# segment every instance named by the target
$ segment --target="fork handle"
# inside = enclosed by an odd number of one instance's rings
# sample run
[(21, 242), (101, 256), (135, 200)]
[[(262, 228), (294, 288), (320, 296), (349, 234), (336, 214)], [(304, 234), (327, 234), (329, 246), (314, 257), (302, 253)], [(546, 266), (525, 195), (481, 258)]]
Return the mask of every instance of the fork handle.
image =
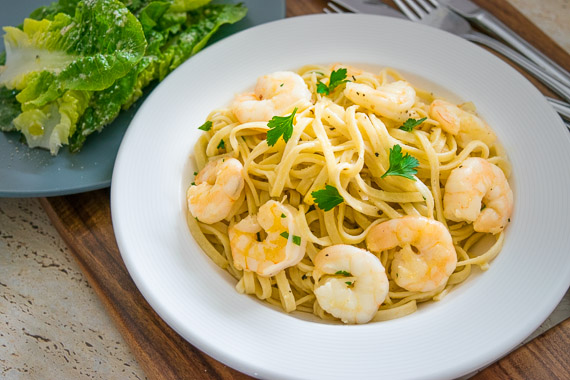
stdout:
[(536, 65), (512, 49), (498, 41), (484, 34), (476, 32), (473, 32), (462, 35), (465, 39), (482, 44), (500, 53), (519, 65), (568, 102), (570, 102), (570, 87), (566, 86), (555, 78), (551, 76)]
[(506, 42), (537, 65), (541, 67), (548, 73), (570, 88), (570, 73), (556, 63), (531, 45), (519, 36), (498, 19), (494, 16), (486, 12), (479, 12), (468, 18), (485, 30), (497, 36)]

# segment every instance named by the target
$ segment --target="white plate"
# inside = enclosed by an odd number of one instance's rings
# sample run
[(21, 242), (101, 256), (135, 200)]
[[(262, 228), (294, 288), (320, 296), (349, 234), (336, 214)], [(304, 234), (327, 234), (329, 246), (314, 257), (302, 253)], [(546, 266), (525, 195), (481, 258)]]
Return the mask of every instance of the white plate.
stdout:
[[(136, 115), (121, 146), (114, 171), (111, 201), (113, 222), (119, 247), (130, 273), (143, 295), (162, 318), (189, 342), (229, 366), (253, 376), (275, 379), (415, 378), (434, 379), (455, 378), (481, 368), (510, 351), (543, 322), (559, 302), (570, 283), (569, 188), (570, 138), (563, 124), (538, 91), (517, 72), (491, 54), (448, 33), (410, 22), (377, 16), (347, 14), (302, 16), (262, 25), (227, 38), (187, 62), (155, 89)], [(185, 190), (191, 181), (190, 157), (201, 126), (210, 110), (229, 103), (234, 95), (253, 86), (258, 76), (278, 70), (296, 69), (305, 64), (336, 62), (393, 67), (423, 80), (427, 86), (447, 89), (461, 99), (474, 101), (481, 115), (490, 123), (505, 146), (512, 162), (516, 205), (503, 250), (486, 273), (477, 274), (450, 292), (442, 301), (424, 306), (417, 313), (392, 321), (356, 326), (315, 323), (286, 314), (236, 292), (233, 279), (210, 261), (191, 237), (185, 221)]]

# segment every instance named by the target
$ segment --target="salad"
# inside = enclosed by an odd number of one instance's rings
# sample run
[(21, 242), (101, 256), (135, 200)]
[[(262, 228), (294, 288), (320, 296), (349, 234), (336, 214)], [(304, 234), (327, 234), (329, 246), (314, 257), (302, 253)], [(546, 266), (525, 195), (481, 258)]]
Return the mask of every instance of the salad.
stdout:
[(247, 10), (242, 4), (210, 4), (210, 0), (61, 0), (40, 8), (30, 14), (21, 25), (4, 27), (5, 52), (0, 53), (0, 130), (20, 132), (27, 146), (47, 149), (55, 156), (64, 144), (73, 152), (78, 152), (91, 134), (100, 131), (117, 117), (121, 111), (130, 107), (142, 96), (144, 88), (163, 79), (189, 57), (201, 50), (221, 25), (234, 23), (245, 17)]

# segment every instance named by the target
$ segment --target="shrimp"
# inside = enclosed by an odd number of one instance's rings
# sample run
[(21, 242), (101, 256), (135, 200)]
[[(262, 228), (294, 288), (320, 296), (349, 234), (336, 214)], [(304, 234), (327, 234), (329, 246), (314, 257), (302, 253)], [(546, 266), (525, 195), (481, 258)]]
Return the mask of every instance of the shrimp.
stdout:
[[(371, 253), (363, 249), (349, 245), (340, 244), (327, 247), (322, 250), (315, 256), (314, 263), (313, 277), (316, 283), (314, 293), (321, 308), (346, 323), (366, 323), (372, 319), (387, 296), (389, 289), (389, 282), (383, 266), (379, 259)], [(319, 281), (325, 276), (324, 281)]]
[(209, 224), (215, 223), (222, 220), (228, 216), (235, 202), (239, 198), (244, 187), (243, 166), (240, 161), (234, 158), (227, 158), (209, 162), (198, 174), (195, 179), (195, 184), (188, 188), (187, 193), (187, 198), (188, 208), (191, 214), (201, 222)]
[(356, 104), (370, 110), (375, 113), (393, 120), (406, 121), (409, 115), (407, 113), (415, 103), (416, 93), (414, 89), (408, 82), (402, 80), (386, 84), (375, 89), (367, 84), (347, 82), (345, 87), (344, 94), (347, 98)]
[(282, 71), (266, 75), (259, 78), (253, 93), (244, 93), (237, 96), (233, 102), (231, 107), (232, 111), (240, 123), (256, 121), (268, 121), (274, 116), (281, 116), (295, 105), (302, 108), (311, 104), (311, 99), (312, 95), (302, 77), (294, 72), (286, 71)]
[(456, 140), (459, 146), (463, 148), (470, 142), (474, 140), (480, 140), (490, 146), (496, 140), (496, 136), (489, 126), (481, 119), (475, 115), (462, 109), (455, 105), (446, 101), (439, 99), (435, 99), (430, 105), (429, 112), (429, 116), (438, 122), (443, 130), (456, 136)]
[(373, 252), (379, 252), (397, 247), (403, 247), (395, 253), (391, 266), (391, 278), (401, 287), (410, 291), (428, 292), (436, 289), (445, 284), (456, 267), (457, 257), (450, 233), (441, 222), (424, 217), (414, 215), (390, 220), (374, 226), (369, 232), (366, 239), (368, 249)]
[[(506, 226), (513, 210), (513, 193), (502, 170), (497, 166), (484, 159), (476, 157), (471, 157), (462, 162), (460, 166), (452, 170), (445, 185), (445, 192), (443, 197), (444, 215), (448, 220), (473, 222), (473, 229), (478, 232), (487, 232), (495, 234), (502, 231)], [(482, 204), (486, 205), (483, 209)]]
[[(293, 207), (283, 205), (275, 200), (270, 200), (260, 207), (257, 215), (250, 215), (234, 225), (230, 226), (228, 230), (231, 250), (235, 267), (240, 270), (252, 271), (263, 277), (271, 277), (287, 267), (294, 266), (304, 257), (306, 244), (306, 240), (295, 235), (294, 215), (296, 211)], [(264, 240), (260, 241), (260, 233), (263, 229), (267, 235)]]

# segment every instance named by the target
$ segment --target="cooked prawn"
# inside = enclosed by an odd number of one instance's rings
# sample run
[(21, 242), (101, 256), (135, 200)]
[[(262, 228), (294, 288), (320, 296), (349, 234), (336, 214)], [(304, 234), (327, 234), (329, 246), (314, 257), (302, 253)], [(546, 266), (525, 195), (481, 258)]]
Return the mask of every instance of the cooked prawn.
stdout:
[[(303, 257), (305, 253), (306, 240), (295, 235), (294, 215), (296, 211), (293, 207), (284, 205), (274, 200), (270, 200), (259, 208), (258, 214), (249, 216), (232, 226), (228, 230), (233, 261), (236, 268), (255, 272), (261, 276), (268, 277), (273, 276), (285, 268), (296, 265)], [(263, 229), (267, 235), (262, 241), (260, 233)]]
[(190, 186), (187, 191), (187, 198), (188, 208), (193, 217), (197, 218), (200, 222), (211, 224), (222, 220), (228, 216), (232, 207), (240, 195), (244, 187), (243, 166), (240, 161), (234, 158), (227, 158), (209, 162), (197, 175), (195, 179), (195, 185)]
[(373, 252), (379, 252), (397, 247), (402, 247), (399, 251), (395, 252), (391, 267), (391, 277), (399, 286), (410, 291), (416, 291), (427, 292), (436, 289), (445, 284), (456, 267), (457, 257), (450, 233), (441, 222), (424, 217), (414, 215), (390, 220), (374, 226), (369, 232), (366, 239), (368, 249)]
[(468, 112), (449, 102), (439, 99), (435, 99), (430, 105), (429, 112), (429, 116), (438, 122), (443, 130), (456, 136), (456, 141), (460, 147), (464, 147), (470, 142), (474, 140), (482, 140), (485, 144), (490, 145), (496, 140), (496, 136), (489, 126), (481, 119), (472, 113)]
[(371, 320), (388, 294), (389, 284), (385, 270), (378, 258), (368, 251), (354, 246), (340, 244), (327, 247), (322, 250), (315, 256), (314, 263), (313, 277), (316, 283), (314, 293), (321, 308), (346, 323), (365, 323)]
[(408, 112), (413, 105), (416, 97), (415, 89), (407, 82), (402, 80), (382, 85), (376, 89), (366, 84), (350, 82), (346, 83), (344, 94), (347, 98), (356, 104), (370, 110), (375, 113), (393, 120), (404, 121), (409, 117)]
[(444, 215), (448, 220), (473, 222), (474, 230), (480, 232), (489, 232), (495, 234), (502, 231), (506, 226), (513, 210), (513, 193), (502, 170), (497, 166), (484, 159), (476, 157), (471, 157), (462, 162), (460, 166), (452, 170), (446, 183), (443, 200), (444, 210)]
[(259, 78), (255, 87), (254, 92), (244, 93), (237, 96), (233, 102), (231, 107), (232, 111), (240, 123), (256, 121), (268, 121), (274, 116), (281, 116), (286, 112), (293, 109), (294, 106), (305, 107), (310, 104), (312, 95), (302, 77), (294, 72), (286, 71), (282, 71), (266, 75)]

